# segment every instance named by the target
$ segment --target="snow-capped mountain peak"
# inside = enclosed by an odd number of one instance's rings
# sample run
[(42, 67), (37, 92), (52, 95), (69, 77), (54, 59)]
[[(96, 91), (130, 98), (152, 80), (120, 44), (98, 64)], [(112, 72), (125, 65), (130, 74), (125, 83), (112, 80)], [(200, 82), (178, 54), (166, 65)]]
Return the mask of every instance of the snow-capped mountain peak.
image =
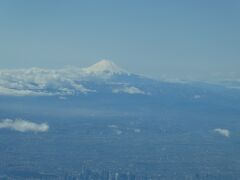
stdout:
[(11, 96), (66, 96), (93, 93), (98, 93), (105, 92), (116, 93), (139, 94), (146, 95), (145, 91), (141, 89), (130, 80), (132, 74), (118, 67), (117, 65), (110, 61), (105, 60), (101, 60), (101, 61), (89, 67), (85, 68), (71, 67), (60, 69), (48, 69), (34, 68), (26, 69), (4, 70), (0, 70), (0, 96), (4, 95)]
[(111, 75), (116, 74), (120, 74), (127, 73), (127, 72), (119, 67), (114, 63), (110, 61), (106, 60), (102, 60), (98, 62), (97, 63), (86, 68), (83, 68), (83, 70), (85, 73), (92, 74), (107, 74)]

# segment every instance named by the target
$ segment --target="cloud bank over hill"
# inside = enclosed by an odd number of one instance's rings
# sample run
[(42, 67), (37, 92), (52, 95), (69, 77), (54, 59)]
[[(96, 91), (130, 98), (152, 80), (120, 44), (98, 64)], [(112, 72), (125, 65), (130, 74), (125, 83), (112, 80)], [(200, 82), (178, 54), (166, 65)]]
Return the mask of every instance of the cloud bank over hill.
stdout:
[(0, 129), (9, 129), (21, 132), (45, 132), (49, 130), (49, 128), (48, 124), (44, 123), (39, 124), (32, 122), (20, 119), (13, 120), (11, 119), (5, 119), (0, 121)]
[(40, 96), (63, 95), (72, 95), (77, 91), (81, 93), (87, 93), (91, 91), (79, 83), (75, 82), (79, 79), (82, 79), (80, 73), (79, 75), (80, 70), (65, 68), (67, 69), (62, 69), (56, 70), (48, 69), (30, 68), (32, 69), (8, 70), (0, 70), (0, 95), (21, 96)]
[(136, 94), (145, 94), (145, 92), (140, 89), (133, 86), (129, 86), (131, 87), (123, 87), (118, 89), (114, 89), (113, 92), (114, 93), (121, 93)]
[[(63, 69), (46, 69), (34, 68), (26, 69), (4, 70), (0, 70), (0, 96), (66, 96), (71, 96), (81, 94), (96, 93), (100, 89), (94, 89), (95, 86), (91, 85), (97, 82), (97, 83), (101, 83), (110, 87), (110, 92), (116, 93), (139, 94), (145, 94), (145, 92), (137, 87), (132, 86), (131, 84), (127, 84), (119, 83), (112, 86), (111, 81), (112, 81), (111, 77), (120, 76), (129, 77), (131, 74), (124, 70), (120, 68), (112, 62), (105, 60), (103, 60), (89, 67), (85, 68), (68, 67)], [(90, 82), (92, 84), (89, 86)]]
[[(59, 96), (59, 97), (80, 95), (84, 94), (99, 93), (128, 94), (133, 95), (153, 95), (156, 90), (156, 86), (160, 88), (159, 92), (163, 92), (165, 85), (159, 86), (159, 82), (171, 84), (171, 89), (165, 91), (171, 91), (174, 88), (173, 85), (178, 84), (180, 88), (184, 85), (190, 85), (191, 81), (182, 81), (156, 80), (139, 75), (127, 72), (110, 61), (103, 60), (95, 64), (86, 68), (70, 67), (59, 69), (50, 69), (32, 68), (28, 69), (0, 70), (0, 96)], [(200, 99), (202, 93), (198, 93), (193, 99)], [(206, 87), (209, 85), (199, 83), (201, 87)]]

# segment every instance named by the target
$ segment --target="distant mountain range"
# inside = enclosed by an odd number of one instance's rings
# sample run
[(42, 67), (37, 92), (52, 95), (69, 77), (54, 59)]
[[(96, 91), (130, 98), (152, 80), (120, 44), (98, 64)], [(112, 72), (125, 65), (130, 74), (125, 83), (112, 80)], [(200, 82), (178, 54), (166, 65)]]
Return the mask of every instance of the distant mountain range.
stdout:
[(239, 87), (239, 83), (224, 81), (223, 86), (209, 84), (205, 83), (187, 82), (174, 82), (158, 81), (128, 72), (119, 67), (112, 62), (106, 60), (102, 60), (97, 63), (87, 68), (78, 68), (74, 67), (61, 69), (47, 69), (33, 68), (27, 69), (5, 70), (0, 70), (0, 95), (9, 96), (57, 96), (61, 97), (95, 93), (99, 94), (103, 93), (120, 94), (140, 95), (145, 96), (163, 94), (169, 93), (173, 91), (180, 91), (182, 96), (186, 90), (189, 96), (189, 92), (193, 98), (198, 99), (207, 91), (210, 91), (218, 89), (224, 89), (224, 87)]

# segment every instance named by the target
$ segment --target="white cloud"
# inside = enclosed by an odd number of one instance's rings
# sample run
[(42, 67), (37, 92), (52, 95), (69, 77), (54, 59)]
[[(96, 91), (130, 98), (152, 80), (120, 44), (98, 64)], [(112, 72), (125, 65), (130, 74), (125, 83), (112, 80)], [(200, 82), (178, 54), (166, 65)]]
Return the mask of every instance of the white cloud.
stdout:
[(20, 119), (13, 120), (11, 119), (5, 119), (1, 121), (0, 122), (0, 129), (5, 129), (3, 128), (10, 129), (21, 132), (30, 132), (28, 131), (37, 132), (44, 132), (48, 131), (49, 127), (48, 124), (44, 123), (39, 124), (32, 122)]
[(133, 86), (127, 87), (127, 86), (122, 88), (116, 89), (115, 90), (114, 88), (113, 93), (121, 93), (136, 94), (146, 94), (146, 93), (138, 88), (137, 88)]
[(226, 137), (230, 137), (230, 131), (227, 129), (217, 128), (213, 130), (215, 131), (213, 132), (215, 132), (221, 135)]
[(0, 95), (9, 96), (49, 96), (53, 95), (52, 93), (44, 92), (38, 92), (30, 90), (20, 90), (8, 88), (0, 86)]
[(65, 95), (73, 95), (77, 93), (82, 93), (95, 92), (86, 88), (81, 84), (79, 80), (83, 79), (82, 70), (78, 68), (72, 69), (68, 68), (56, 70), (48, 69), (32, 68), (30, 69), (4, 70), (0, 70), (0, 95), (19, 96), (47, 96), (60, 95), (58, 96)]

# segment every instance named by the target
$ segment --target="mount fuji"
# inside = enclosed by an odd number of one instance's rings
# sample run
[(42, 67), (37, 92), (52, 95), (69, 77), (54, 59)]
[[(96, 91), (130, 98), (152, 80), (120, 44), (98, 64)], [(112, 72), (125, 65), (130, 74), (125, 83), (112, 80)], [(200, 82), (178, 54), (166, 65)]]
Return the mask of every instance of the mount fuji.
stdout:
[(138, 96), (148, 96), (174, 97), (192, 99), (198, 99), (209, 96), (211, 94), (216, 94), (226, 96), (232, 95), (232, 93), (225, 93), (228, 92), (234, 91), (234, 96), (238, 90), (229, 89), (223, 86), (197, 82), (187, 82), (183, 83), (163, 81), (154, 80), (143, 76), (131, 73), (119, 67), (113, 62), (106, 60), (102, 60), (91, 66), (84, 68), (71, 67), (60, 69), (48, 69), (34, 68), (26, 69), (4, 70), (0, 70), (0, 96), (51, 96), (62, 97), (89, 95), (94, 94), (95, 96), (103, 94), (116, 95), (122, 94)]
[(103, 91), (95, 87), (101, 85), (107, 87), (108, 91), (112, 93), (118, 93), (141, 94), (146, 94), (145, 92), (137, 87), (134, 87), (128, 80), (139, 77), (120, 68), (112, 62), (105, 60), (103, 60), (89, 67), (85, 68), (77, 68), (73, 67), (61, 69), (47, 69), (33, 68), (27, 69), (5, 70), (0, 70), (0, 95), (7, 96), (65, 96), (94, 93), (100, 93)]
[(126, 71), (119, 67), (114, 63), (110, 61), (106, 60), (102, 60), (97, 63), (89, 67), (85, 68), (82, 69), (84, 73), (85, 72), (87, 74), (102, 75), (106, 75), (106, 74), (110, 75), (119, 74), (119, 75), (124, 74), (128, 74), (127, 71)]

